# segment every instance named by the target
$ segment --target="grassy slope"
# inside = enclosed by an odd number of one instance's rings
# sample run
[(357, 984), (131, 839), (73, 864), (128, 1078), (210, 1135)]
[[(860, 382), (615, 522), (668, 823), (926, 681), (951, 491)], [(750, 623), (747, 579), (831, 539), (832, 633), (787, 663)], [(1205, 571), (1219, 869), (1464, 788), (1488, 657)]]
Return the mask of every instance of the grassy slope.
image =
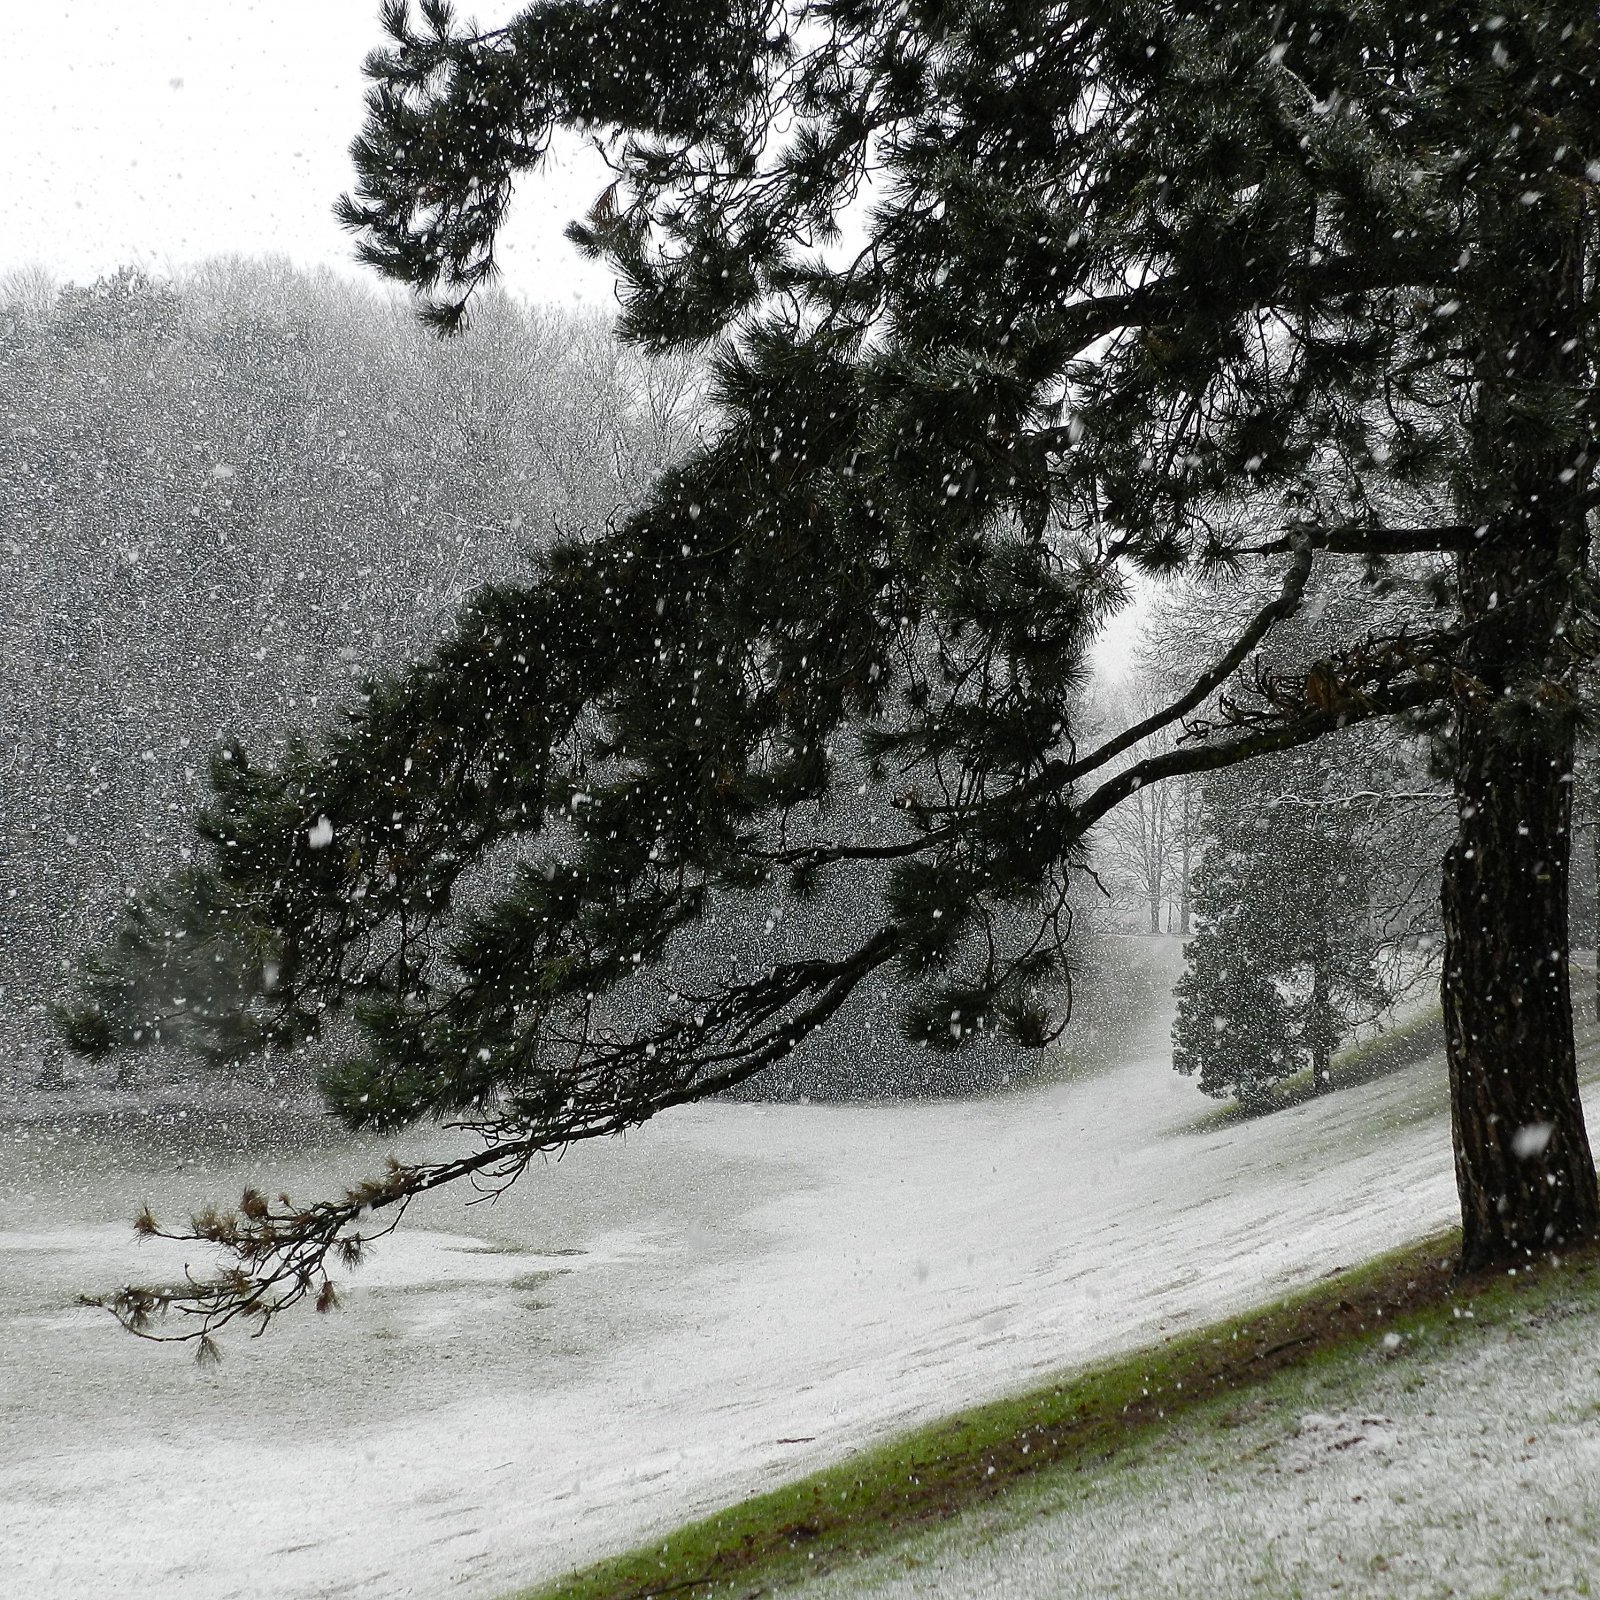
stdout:
[[(1413, 1016), (1370, 1039), (1348, 1046), (1337, 1053), (1329, 1063), (1329, 1093), (1357, 1086), (1388, 1075), (1444, 1051), (1443, 1011), (1436, 1001)], [(1303, 1070), (1274, 1084), (1259, 1103), (1228, 1101), (1200, 1114), (1187, 1128), (1193, 1132), (1211, 1131), (1304, 1103), (1316, 1097), (1317, 1091), (1310, 1070)]]
[(885, 1551), (960, 1515), (999, 1501), (1010, 1491), (1136, 1453), (1153, 1443), (1171, 1420), (1262, 1388), (1307, 1363), (1354, 1363), (1368, 1358), (1377, 1328), (1442, 1340), (1483, 1337), (1515, 1307), (1525, 1312), (1536, 1300), (1581, 1291), (1600, 1308), (1600, 1252), (1592, 1251), (1518, 1275), (1453, 1282), (1449, 1269), (1452, 1240), (1443, 1235), (1344, 1273), (1300, 1295), (1073, 1375), (1024, 1395), (974, 1408), (674, 1532), (658, 1545), (610, 1560), (544, 1588), (526, 1591), (520, 1600), (640, 1600), (669, 1594), (742, 1595), (774, 1589)]
[(1594, 1594), (1600, 1581), (1600, 1371), (1594, 1360), (1600, 1325), (1600, 1271), (1580, 1261), (1577, 1268), (1494, 1285), (1470, 1304), (1453, 1303), (1447, 1317), (1416, 1310), (1361, 1338), (1311, 1353), (1267, 1378), (1188, 1407), (1104, 1459), (1046, 1473), (874, 1557), (783, 1592), (797, 1600), (968, 1600), (1005, 1595), (1037, 1600), (1324, 1600), (1347, 1595), (1353, 1600), (1550, 1600)]
[[(1447, 1105), (1447, 1081), (1443, 1064), (1444, 1038), (1442, 1010), (1436, 1001), (1407, 1020), (1374, 1037), (1341, 1050), (1330, 1063), (1331, 1090), (1336, 1091), (1368, 1083), (1438, 1056), (1437, 1093), (1431, 1097), (1440, 1108)], [(1310, 1071), (1301, 1071), (1273, 1086), (1260, 1106), (1229, 1101), (1202, 1112), (1183, 1131), (1194, 1133), (1210, 1132), (1294, 1106), (1317, 1097)], [(1583, 1005), (1575, 1006), (1575, 1038), (1578, 1051), (1580, 1080), (1586, 1084), (1600, 1077), (1600, 1027)], [(1574, 968), (1575, 982), (1582, 975)]]

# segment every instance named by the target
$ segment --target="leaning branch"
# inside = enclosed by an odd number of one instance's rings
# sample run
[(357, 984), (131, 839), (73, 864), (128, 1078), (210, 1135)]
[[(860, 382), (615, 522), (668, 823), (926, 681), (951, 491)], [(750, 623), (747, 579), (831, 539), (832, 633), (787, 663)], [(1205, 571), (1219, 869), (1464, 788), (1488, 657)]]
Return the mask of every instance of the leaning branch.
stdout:
[[(299, 1206), (284, 1194), (274, 1204), (250, 1189), (233, 1211), (210, 1208), (192, 1216), (187, 1227), (165, 1229), (146, 1211), (134, 1225), (145, 1236), (213, 1245), (223, 1252), (222, 1266), (209, 1277), (190, 1276), (178, 1289), (125, 1288), (101, 1303), (130, 1331), (153, 1342), (197, 1342), (201, 1357), (216, 1357), (215, 1334), (242, 1318), (260, 1334), (277, 1316), (310, 1296), (323, 1312), (338, 1302), (330, 1269), (357, 1267), (371, 1244), (394, 1230), (412, 1199), (461, 1179), (485, 1178), (497, 1189), (515, 1181), (535, 1157), (584, 1141), (624, 1132), (675, 1106), (706, 1098), (747, 1080), (787, 1054), (831, 1018), (867, 976), (893, 958), (903, 942), (903, 931), (891, 923), (843, 959), (791, 962), (721, 997), (722, 1047), (712, 1048), (704, 1029), (673, 1022), (650, 1037), (637, 1037), (588, 1062), (577, 1094), (566, 1099), (562, 1115), (528, 1126), (515, 1112), (463, 1125), (486, 1140), (482, 1149), (451, 1161), (413, 1165), (392, 1162), (385, 1176), (359, 1184), (338, 1199)], [(633, 1097), (595, 1089), (620, 1083), (636, 1088)], [(380, 1227), (369, 1226), (372, 1216), (390, 1212)], [(740, 1028), (754, 1014), (759, 1031)]]
[(1072, 808), (1073, 823), (1083, 833), (1143, 786), (1174, 777), (1219, 770), (1262, 755), (1298, 747), (1353, 723), (1413, 711), (1447, 698), (1453, 691), (1447, 679), (1416, 679), (1362, 697), (1360, 702), (1339, 710), (1308, 710), (1298, 717), (1263, 726), (1242, 737), (1181, 746), (1139, 762), (1113, 777)]
[(1389, 557), (1408, 554), (1450, 552), (1470, 548), (1478, 531), (1472, 524), (1456, 523), (1429, 527), (1397, 528), (1377, 528), (1354, 526), (1329, 529), (1298, 527), (1267, 543), (1239, 548), (1233, 554), (1259, 556), (1286, 553), (1306, 542), (1313, 548), (1331, 553)]
[(1157, 732), (1188, 715), (1225, 683), (1273, 628), (1297, 611), (1312, 569), (1312, 544), (1302, 538), (1293, 545), (1294, 557), (1278, 595), (1257, 613), (1230, 649), (1197, 679), (1184, 695), (1067, 767), (1065, 775), (1068, 782), (1098, 769)]
[[(1270, 631), (1299, 608), (1312, 567), (1313, 547), (1304, 538), (1294, 544), (1294, 559), (1285, 575), (1279, 594), (1254, 616), (1230, 649), (1199, 677), (1183, 696), (1064, 768), (1055, 764), (1045, 769), (1051, 776), (1045, 787), (1053, 789), (1100, 768), (1161, 729), (1187, 716), (1228, 680)], [(870, 845), (833, 842), (775, 850), (754, 850), (749, 853), (776, 865), (824, 866), (843, 861), (892, 861), (919, 855), (930, 847), (954, 839), (961, 829), (954, 821), (893, 844)], [(1036, 792), (1030, 784), (1001, 797), (1002, 802)]]

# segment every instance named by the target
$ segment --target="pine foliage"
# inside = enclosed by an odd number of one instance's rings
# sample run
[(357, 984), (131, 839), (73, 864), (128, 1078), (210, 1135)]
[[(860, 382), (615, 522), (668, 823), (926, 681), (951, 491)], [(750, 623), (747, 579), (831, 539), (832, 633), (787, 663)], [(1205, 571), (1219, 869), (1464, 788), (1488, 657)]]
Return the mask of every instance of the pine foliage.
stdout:
[(1209, 837), (1195, 887), (1196, 931), (1188, 946), (1173, 1032), (1173, 1065), (1213, 1097), (1232, 1094), (1245, 1104), (1260, 1104), (1273, 1084), (1306, 1069), (1317, 1086), (1326, 1087), (1329, 1061), (1355, 1023), (1381, 1013), (1390, 997), (1379, 967), (1379, 941), (1371, 913), (1372, 870), (1360, 807), (1323, 793), (1302, 764), (1278, 758), (1216, 774), (1205, 787), (1204, 814)]

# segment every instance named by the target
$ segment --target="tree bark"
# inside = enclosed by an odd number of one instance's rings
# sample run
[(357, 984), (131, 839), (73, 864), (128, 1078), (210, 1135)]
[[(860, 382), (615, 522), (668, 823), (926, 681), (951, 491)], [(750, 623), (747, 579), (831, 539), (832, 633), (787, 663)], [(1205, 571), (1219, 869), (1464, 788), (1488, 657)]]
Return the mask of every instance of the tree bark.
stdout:
[(1498, 271), (1499, 292), (1473, 309), (1477, 348), (1466, 509), (1478, 536), (1457, 560), (1458, 605), (1469, 634), (1457, 681), (1456, 758), (1457, 838), (1446, 854), (1442, 886), (1445, 945), (1442, 991), (1451, 1079), (1455, 1164), (1463, 1221), (1462, 1271), (1504, 1263), (1600, 1233), (1600, 1197), (1579, 1094), (1570, 989), (1569, 894), (1575, 719), (1561, 654), (1575, 579), (1587, 561), (1587, 511), (1582, 499), (1594, 447), (1580, 406), (1541, 435), (1525, 425), (1530, 408), (1561, 408), (1585, 392), (1585, 232), (1581, 222), (1552, 208), (1536, 218), (1510, 192), (1482, 203), (1479, 222)]
[(44, 1046), (42, 1068), (33, 1085), (36, 1090), (55, 1092), (67, 1090), (68, 1085), (65, 1075), (65, 1050), (53, 1037)]
[(1314, 968), (1312, 990), (1307, 1016), (1313, 1033), (1313, 1044), (1311, 1052), (1311, 1069), (1314, 1095), (1331, 1092), (1330, 1056), (1324, 1019), (1330, 1007), (1327, 990), (1326, 969), (1320, 961)]
[(1446, 948), (1443, 995), (1449, 1057), (1456, 1173), (1463, 1220), (1462, 1270), (1469, 1271), (1575, 1241), (1600, 1231), (1600, 1195), (1582, 1114), (1573, 1037), (1566, 918), (1569, 848), (1571, 733), (1511, 739), (1492, 724), (1493, 708), (1477, 707), (1460, 716), (1457, 783), (1459, 835), (1446, 855), (1442, 894)]
[(1196, 829), (1193, 808), (1192, 778), (1186, 777), (1181, 780), (1181, 831), (1178, 897), (1179, 935), (1186, 937), (1190, 934), (1191, 908), (1190, 904), (1193, 842)]

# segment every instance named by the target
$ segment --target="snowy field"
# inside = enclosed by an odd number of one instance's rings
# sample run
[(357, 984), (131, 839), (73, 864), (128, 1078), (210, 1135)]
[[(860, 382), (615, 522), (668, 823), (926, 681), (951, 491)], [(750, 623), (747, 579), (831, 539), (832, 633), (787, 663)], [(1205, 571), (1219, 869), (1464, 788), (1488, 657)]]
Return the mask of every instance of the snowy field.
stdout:
[(678, 1109), (625, 1140), (575, 1149), (490, 1206), (433, 1196), (346, 1286), (346, 1308), (331, 1319), (297, 1315), (259, 1343), (234, 1336), (218, 1370), (130, 1338), (75, 1296), (179, 1275), (176, 1247), (134, 1242), (127, 1220), (143, 1200), (170, 1214), (256, 1183), (305, 1195), (377, 1167), (386, 1146), (302, 1126), (261, 1135), (199, 1115), (153, 1118), (135, 1135), (88, 1114), (63, 1127), (25, 1120), (0, 1126), (0, 1594), (38, 1600), (129, 1592), (170, 1597), (491, 1596), (585, 1562), (939, 1413), (1254, 1302), (1450, 1222), (1455, 1204), (1437, 1062), (1258, 1121), (1203, 1133), (1190, 1126), (1210, 1103), (1168, 1068), (1165, 1013), (1157, 1011), (1113, 1065), (1067, 1082), (974, 1102), (868, 1107), (708, 1105)]

